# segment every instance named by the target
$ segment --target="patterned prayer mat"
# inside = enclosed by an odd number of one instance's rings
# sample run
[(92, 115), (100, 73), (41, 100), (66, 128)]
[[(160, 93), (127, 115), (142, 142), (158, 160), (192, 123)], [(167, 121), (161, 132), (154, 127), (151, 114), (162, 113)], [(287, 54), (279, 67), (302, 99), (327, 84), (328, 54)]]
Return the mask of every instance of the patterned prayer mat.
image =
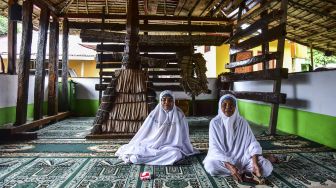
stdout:
[[(116, 158), (100, 157), (81, 158), (81, 157), (62, 158), (56, 157), (52, 158), (46, 157), (42, 157), (38, 158), (34, 157), (0, 157), (0, 187), (50, 187), (54, 188), (59, 187), (100, 187), (105, 188), (116, 187), (139, 188), (151, 187), (164, 188), (181, 188), (240, 187), (250, 187), (255, 185), (247, 183), (238, 183), (231, 177), (212, 177), (206, 173), (202, 164), (205, 155), (197, 155), (189, 158), (183, 161), (180, 165), (170, 166), (126, 165)], [(274, 170), (272, 175), (268, 178), (268, 186), (273, 187), (336, 187), (336, 152), (324, 152), (322, 153), (309, 153), (299, 154), (295, 153), (289, 154), (292, 158), (290, 161), (274, 165)], [(139, 172), (148, 171), (152, 174), (152, 179), (147, 181), (141, 181), (139, 177)]]
[[(190, 132), (190, 138), (194, 147), (198, 148), (202, 154), (188, 158), (178, 165), (170, 166), (126, 165), (114, 156), (115, 151), (123, 144), (129, 143), (129, 139), (98, 140), (88, 140), (84, 139), (92, 127), (93, 118), (71, 118), (55, 123), (37, 131), (39, 139), (25, 142), (0, 144), (0, 187), (16, 187), (20, 188), (27, 187), (40, 187), (129, 187), (143, 188), (152, 187), (164, 188), (217, 187), (250, 187), (255, 185), (245, 183), (240, 184), (230, 177), (212, 177), (205, 172), (202, 163), (208, 148), (208, 127), (211, 117), (188, 117)], [(321, 186), (336, 187), (336, 151), (294, 135), (281, 134), (276, 137), (263, 134), (267, 128), (251, 124), (252, 129), (263, 148), (264, 153), (279, 153), (290, 161), (274, 165), (274, 173), (268, 178), (270, 187), (317, 187)], [(140, 181), (139, 172), (149, 171), (154, 175), (150, 181)]]

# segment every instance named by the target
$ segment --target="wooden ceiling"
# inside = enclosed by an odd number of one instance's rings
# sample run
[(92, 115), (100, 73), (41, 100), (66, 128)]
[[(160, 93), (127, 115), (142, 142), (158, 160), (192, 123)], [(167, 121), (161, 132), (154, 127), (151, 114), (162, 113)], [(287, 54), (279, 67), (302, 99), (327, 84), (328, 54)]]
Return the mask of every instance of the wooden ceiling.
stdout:
[[(236, 25), (237, 11), (239, 4), (244, 0), (143, 0), (139, 0), (139, 6), (140, 24), (144, 23), (148, 18), (148, 24), (181, 25), (187, 25), (189, 19), (192, 25), (214, 25), (226, 27)], [(287, 33), (286, 38), (292, 41), (308, 46), (312, 45), (316, 49), (324, 51), (332, 51), (336, 54), (336, 0), (288, 0), (287, 27)], [(111, 23), (126, 24), (127, 0), (33, 0), (36, 2), (47, 4), (53, 11), (57, 15), (61, 17), (67, 16), (70, 22), (74, 22), (97, 23), (101, 22), (102, 9), (105, 5), (106, 23)], [(260, 4), (261, 0), (246, 0), (245, 10), (243, 12), (242, 18), (247, 17), (246, 22), (248, 23), (253, 21), (259, 19), (259, 16), (247, 16), (254, 11), (260, 8)], [(265, 0), (269, 12), (274, 9), (278, 9), (280, 5), (280, 0)], [(7, 0), (0, 0), (0, 10), (2, 15), (7, 16), (8, 9)], [(34, 11), (34, 26), (38, 29), (39, 10), (37, 6)], [(211, 32), (219, 34), (229, 35), (229, 32)], [(178, 33), (183, 34), (182, 30), (174, 33)], [(153, 31), (154, 35), (159, 31)], [(20, 5), (23, 2), (19, 1)]]

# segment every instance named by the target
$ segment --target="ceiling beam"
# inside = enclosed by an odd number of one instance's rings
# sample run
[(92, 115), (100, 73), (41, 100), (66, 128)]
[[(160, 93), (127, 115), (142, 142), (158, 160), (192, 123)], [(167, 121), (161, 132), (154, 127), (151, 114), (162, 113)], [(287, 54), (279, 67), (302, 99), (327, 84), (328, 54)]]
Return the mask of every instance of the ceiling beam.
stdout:
[[(138, 28), (142, 31), (164, 31), (177, 32), (175, 31), (182, 32), (187, 32), (191, 31), (195, 32), (222, 33), (227, 33), (231, 32), (232, 28), (231, 26), (209, 25), (171, 25), (149, 24), (140, 24)], [(76, 22), (69, 22), (69, 27), (73, 29), (101, 29), (103, 24), (99, 23)], [(122, 31), (126, 30), (126, 28), (125, 24), (110, 23), (106, 23), (105, 25), (104, 23), (104, 29), (116, 31)]]
[(316, 10), (311, 7), (306, 7), (308, 6), (292, 1), (294, 0), (288, 0), (289, 4), (300, 9), (304, 10), (308, 12), (313, 13), (320, 16), (329, 18), (335, 20), (336, 20), (336, 17), (329, 14), (325, 12), (321, 12)]
[[(139, 15), (139, 19), (142, 20), (165, 20), (186, 21), (190, 20), (193, 22), (199, 21), (200, 22), (216, 22), (229, 23), (230, 20), (226, 18), (220, 18), (202, 17), (198, 17), (190, 16), (192, 17), (184, 16), (165, 16), (147, 15)], [(101, 19), (101, 13), (91, 13), (87, 14), (79, 13), (70, 13), (66, 14), (61, 14), (60, 17), (75, 18), (94, 18)], [(115, 15), (109, 14), (111, 15), (105, 15), (105, 19), (126, 19), (126, 15), (114, 14)]]
[(63, 1), (56, 6), (57, 10), (59, 10), (59, 12), (60, 14), (66, 12), (67, 12), (68, 9), (73, 2), (75, 0), (65, 0)]

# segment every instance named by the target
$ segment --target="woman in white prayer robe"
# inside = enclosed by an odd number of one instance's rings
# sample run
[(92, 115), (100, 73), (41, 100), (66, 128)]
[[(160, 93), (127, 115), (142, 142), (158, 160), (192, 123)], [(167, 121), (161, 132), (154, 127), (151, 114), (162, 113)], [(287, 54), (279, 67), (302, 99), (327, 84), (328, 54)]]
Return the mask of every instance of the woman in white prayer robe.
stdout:
[(203, 162), (205, 170), (212, 176), (228, 176), (232, 175), (237, 181), (243, 181), (243, 174), (249, 172), (258, 177), (266, 177), (270, 175), (273, 169), (272, 163), (263, 157), (262, 156), (262, 149), (259, 143), (256, 139), (247, 121), (239, 115), (237, 103), (237, 99), (232, 95), (228, 94), (221, 97), (218, 104), (218, 115), (211, 120), (209, 130), (209, 148), (208, 153)]
[(136, 134), (129, 143), (120, 147), (115, 154), (126, 163), (140, 164), (157, 165), (172, 165), (176, 162), (188, 156), (199, 153), (198, 151), (192, 147), (189, 137), (189, 130), (186, 118), (181, 109), (175, 106), (175, 99), (171, 91), (165, 90), (160, 95), (160, 102), (148, 116)]

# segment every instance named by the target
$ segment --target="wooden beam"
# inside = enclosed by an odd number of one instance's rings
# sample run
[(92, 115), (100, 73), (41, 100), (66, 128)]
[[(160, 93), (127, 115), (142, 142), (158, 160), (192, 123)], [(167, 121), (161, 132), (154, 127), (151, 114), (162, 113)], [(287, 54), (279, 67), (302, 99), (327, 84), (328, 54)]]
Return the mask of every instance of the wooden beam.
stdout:
[[(245, 29), (242, 29), (240, 30), (231, 37), (228, 40), (229, 43), (234, 42), (245, 37), (254, 33), (258, 31), (258, 29), (260, 29), (265, 25), (267, 25), (280, 17), (283, 11), (275, 10), (274, 11), (266, 15), (262, 18), (258, 20), (254, 23)], [(266, 30), (264, 33), (267, 32)]]
[[(279, 104), (272, 104), (271, 107), (271, 112), (270, 121), (269, 132), (272, 136), (276, 134), (276, 129), (278, 117), (279, 108)], [(282, 69), (283, 65), (284, 58), (285, 40), (285, 35), (283, 35), (278, 39), (277, 50), (280, 52), (279, 57), (276, 62), (276, 68), (278, 69)], [(282, 0), (281, 3), (281, 9), (284, 13), (281, 18), (280, 21), (280, 25), (284, 25), (284, 33), (286, 30), (287, 12), (288, 4), (288, 0)], [(273, 86), (273, 92), (277, 94), (280, 94), (281, 90), (281, 77), (280, 77), (274, 81)]]
[(60, 15), (59, 14), (59, 11), (47, 0), (33, 0), (34, 4), (38, 6), (41, 10), (42, 9), (48, 8), (50, 10), (50, 14), (55, 17), (56, 16)]
[(194, 16), (201, 16), (201, 15), (204, 11), (206, 9), (210, 6), (210, 4), (214, 2), (213, 0), (200, 0), (197, 4), (193, 11), (191, 15)]
[(45, 65), (46, 47), (48, 31), (49, 23), (50, 11), (47, 9), (42, 9), (41, 11), (40, 18), (38, 46), (36, 60), (35, 82), (34, 97), (34, 120), (37, 120), (43, 118), (43, 105), (44, 97)]
[(226, 65), (225, 64), (225, 68), (230, 69), (232, 69), (240, 67), (252, 65), (265, 61), (269, 61), (273, 59), (277, 59), (279, 57), (279, 53), (277, 52), (272, 52), (274, 53), (265, 54), (257, 56), (255, 56), (249, 59), (241, 61), (233, 62)]
[[(139, 27), (140, 31), (154, 31), (165, 32), (163, 31), (170, 32), (188, 32), (186, 31), (202, 32), (207, 33), (205, 32), (216, 33), (226, 33), (230, 32), (232, 27), (231, 26), (211, 25), (191, 25), (191, 26), (179, 24), (180, 25), (171, 25), (149, 24), (140, 24)], [(102, 27), (101, 23), (97, 23), (75, 22), (70, 22), (69, 24), (71, 29), (99, 29)], [(125, 24), (111, 23), (107, 23), (103, 25), (104, 29), (108, 30), (119, 31), (123, 31), (127, 30)]]
[(226, 73), (219, 75), (220, 77), (220, 81), (223, 82), (229, 82), (244, 81), (248, 81), (267, 80), (275, 80), (283, 78), (288, 78), (288, 69), (284, 68), (279, 68), (277, 69), (271, 69), (259, 71), (250, 72), (246, 73)]
[(148, 71), (148, 73), (150, 76), (153, 75), (180, 75), (180, 71)]
[(130, 69), (139, 69), (140, 67), (140, 62), (138, 61), (139, 51), (139, 17), (138, 4), (138, 0), (128, 0), (127, 7), (126, 32), (127, 31), (124, 41), (125, 41), (124, 55), (123, 62), (123, 68)]
[(234, 0), (231, 4), (230, 8), (229, 6), (228, 9), (224, 11), (226, 15), (229, 15), (240, 6), (241, 3), (244, 3), (245, 0)]
[[(122, 66), (121, 62), (119, 63), (109, 63), (97, 64), (96, 67), (98, 70), (100, 67), (105, 68), (121, 68), (121, 64)], [(155, 66), (149, 66), (144, 64), (143, 63), (142, 68), (159, 68), (163, 69), (168, 68), (178, 68), (180, 67), (176, 64), (167, 64), (166, 67), (160, 67), (153, 65)]]
[(183, 7), (187, 0), (179, 0), (174, 12), (174, 16), (178, 16), (180, 13)]
[(20, 58), (18, 64), (18, 85), (17, 96), (16, 115), (16, 119), (15, 126), (21, 125), (25, 123), (27, 119), (28, 92), (29, 82), (29, 68), (31, 52), (32, 34), (32, 28), (33, 30), (32, 21), (33, 3), (31, 0), (23, 1), (23, 9), (22, 32), (22, 38), (20, 54)]
[[(8, 36), (7, 34), (8, 42), (8, 59), (7, 57), (8, 63), (8, 68), (7, 73), (12, 75), (16, 74), (16, 62), (17, 56), (16, 58), (17, 50), (17, 22), (15, 21), (10, 20), (8, 16)], [(14, 0), (9, 0), (8, 2), (8, 6), (9, 7), (13, 4)], [(11, 14), (11, 10), (12, 9), (8, 8), (8, 13), (9, 16)]]
[(181, 78), (149, 78), (149, 82), (150, 81), (154, 83), (179, 83), (181, 80)]
[[(123, 54), (121, 53), (115, 53), (111, 54), (97, 54), (96, 57), (96, 61), (107, 62), (121, 62), (122, 58), (123, 58)], [(176, 55), (174, 54), (141, 54), (140, 57), (146, 57), (159, 59), (168, 60), (172, 62), (177, 62)]]
[(231, 55), (239, 52), (254, 48), (255, 47), (262, 45), (263, 43), (272, 41), (282, 37), (286, 35), (285, 28), (285, 24), (281, 24), (269, 30), (265, 33), (263, 33), (257, 36), (253, 37), (235, 45), (234, 44), (230, 50), (230, 53)]
[(336, 17), (327, 13), (328, 12), (323, 11), (319, 11), (315, 9), (312, 7), (307, 7), (306, 5), (299, 3), (295, 2), (292, 0), (288, 0), (288, 2), (290, 5), (303, 10), (317, 15), (323, 17), (327, 17), (325, 18), (331, 19), (335, 21), (336, 19)]
[[(140, 34), (139, 39), (140, 46), (141, 44), (158, 45), (164, 45), (171, 44), (180, 45), (184, 45), (184, 46), (193, 44), (194, 45), (199, 45), (218, 46), (222, 45), (226, 41), (228, 37), (223, 36), (201, 35), (193, 35), (191, 36), (185, 35), (141, 35)], [(100, 42), (102, 39), (106, 42), (124, 43), (126, 35), (124, 34), (109, 32), (103, 32), (92, 30), (81, 30), (80, 36), (83, 42)]]
[(63, 1), (59, 4), (57, 5), (57, 9), (60, 14), (67, 12), (68, 8), (70, 7), (74, 0), (65, 0)]
[(242, 24), (247, 23), (247, 22), (255, 17), (260, 15), (263, 11), (267, 10), (268, 8), (274, 6), (272, 5), (279, 2), (279, 0), (272, 0), (270, 1), (269, 1), (262, 6), (258, 7), (260, 8), (255, 9), (251, 9), (251, 12), (249, 13), (244, 14), (241, 19), (242, 20), (239, 20), (235, 26), (238, 27), (240, 27)]
[(182, 87), (179, 85), (154, 85), (152, 88), (156, 91), (162, 91), (166, 90), (177, 91), (184, 91)]
[(280, 94), (269, 92), (251, 92), (237, 91), (225, 90), (221, 90), (220, 95), (231, 94), (235, 96), (239, 99), (244, 99), (258, 101), (266, 102), (267, 103), (282, 104), (286, 103), (286, 94), (280, 93)]
[(185, 2), (183, 6), (183, 7), (179, 13), (178, 15), (181, 16), (190, 16), (189, 14), (192, 12), (193, 8), (196, 4), (198, 0), (187, 0), (186, 4)]
[[(184, 16), (169, 16), (149, 15), (139, 15), (139, 20), (151, 20), (155, 21), (156, 20), (163, 20), (170, 21), (168, 20), (175, 21), (183, 21), (187, 22), (189, 20), (192, 22), (215, 22), (228, 23), (231, 21), (230, 20), (226, 18), (214, 17), (198, 17), (190, 16), (192, 17)], [(102, 18), (100, 13), (88, 13), (90, 14), (82, 13), (68, 13), (66, 14), (61, 14), (60, 17), (75, 18), (81, 19), (86, 18), (90, 18), (94, 19), (94, 18), (98, 19)], [(126, 19), (126, 15), (116, 14), (110, 14), (105, 16), (106, 19), (117, 20), (124, 20)]]
[[(139, 51), (142, 52), (173, 52), (182, 51), (186, 49), (186, 46), (176, 45), (175, 44), (163, 46), (161, 45), (148, 45), (140, 44), (139, 47)], [(123, 52), (124, 50), (125, 45), (113, 44), (106, 44), (102, 46), (101, 45), (97, 45), (96, 50), (99, 52), (103, 51), (108, 52)]]
[(67, 111), (69, 110), (68, 97), (68, 59), (69, 33), (68, 20), (69, 19), (65, 18), (63, 20), (63, 32), (62, 51), (62, 83), (61, 102), (61, 111)]
[(71, 113), (69, 112), (65, 112), (61, 113), (58, 113), (57, 115), (45, 117), (45, 118), (28, 123), (13, 127), (4, 128), (0, 129), (0, 134), (4, 134), (3, 133), (7, 134), (11, 134), (20, 133), (25, 131), (29, 131), (35, 129), (35, 128), (39, 128), (51, 122), (66, 118), (66, 117), (70, 116)]
[(49, 42), (49, 61), (48, 65), (49, 73), (48, 96), (48, 115), (50, 116), (54, 115), (58, 113), (58, 51), (58, 46), (59, 40), (58, 42), (59, 34), (59, 21), (57, 18), (53, 17), (53, 21), (50, 25)]

